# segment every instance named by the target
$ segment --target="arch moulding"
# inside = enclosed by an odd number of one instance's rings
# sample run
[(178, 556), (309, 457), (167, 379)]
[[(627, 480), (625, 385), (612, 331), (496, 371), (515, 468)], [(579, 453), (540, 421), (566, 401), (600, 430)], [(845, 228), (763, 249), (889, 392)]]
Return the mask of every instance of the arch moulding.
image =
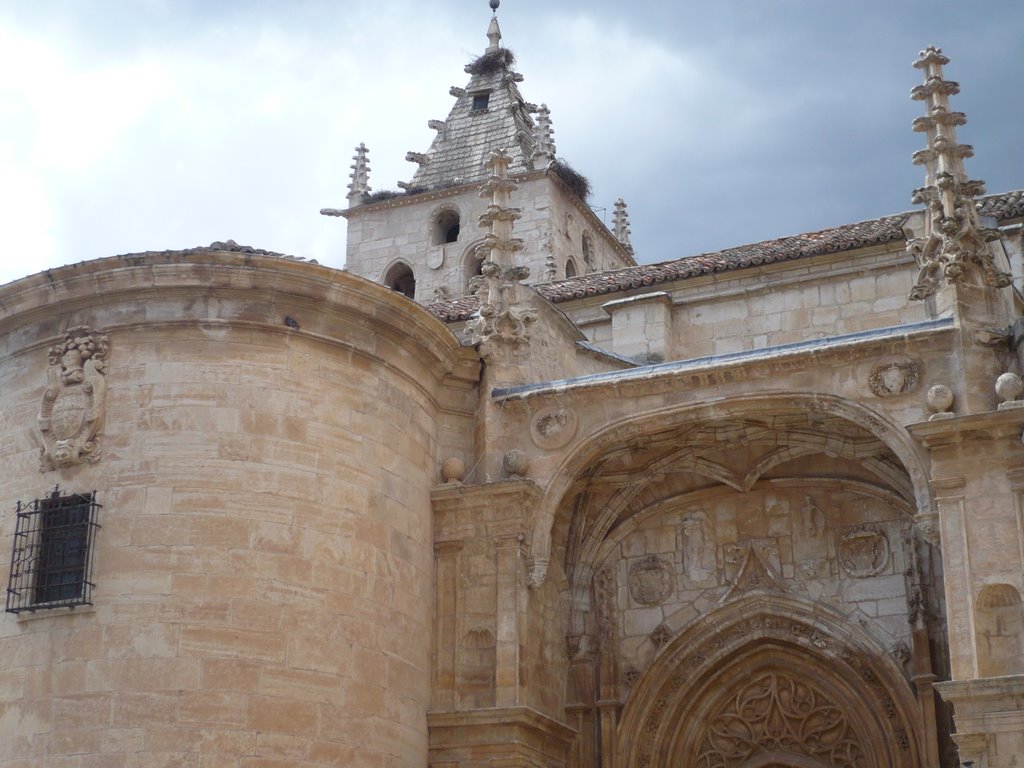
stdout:
[(918, 517), (933, 515), (932, 493), (928, 481), (927, 459), (904, 427), (883, 414), (849, 399), (815, 393), (785, 393), (781, 394), (735, 397), (720, 401), (662, 408), (637, 416), (625, 417), (599, 428), (582, 438), (554, 472), (531, 522), (529, 582), (532, 587), (540, 586), (545, 580), (551, 552), (552, 534), (558, 510), (563, 498), (581, 474), (605, 452), (652, 431), (663, 431), (692, 423), (775, 413), (812, 412), (842, 419), (860, 427), (883, 442), (898, 459), (911, 481)]
[(738, 599), (707, 615), (671, 641), (637, 683), (623, 709), (616, 736), (615, 765), (624, 768), (756, 768), (773, 765), (804, 766), (815, 768), (914, 768), (922, 763), (916, 699), (894, 662), (871, 638), (825, 606), (763, 591)]

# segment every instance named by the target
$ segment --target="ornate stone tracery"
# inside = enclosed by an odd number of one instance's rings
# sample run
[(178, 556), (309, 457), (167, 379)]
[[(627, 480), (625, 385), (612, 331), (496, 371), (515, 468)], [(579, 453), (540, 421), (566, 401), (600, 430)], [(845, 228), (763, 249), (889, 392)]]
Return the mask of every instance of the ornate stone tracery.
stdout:
[(38, 428), (42, 442), (41, 457), (41, 471), (50, 471), (98, 461), (101, 453), (101, 435), (104, 414), (109, 337), (101, 331), (95, 331), (84, 325), (69, 329), (62, 342), (50, 348), (48, 353), (47, 386), (43, 396), (38, 419)]
[(741, 765), (757, 751), (804, 754), (824, 760), (827, 765), (837, 768), (859, 768), (866, 765), (862, 748), (844, 713), (824, 692), (808, 679), (798, 679), (786, 672), (774, 671), (759, 675), (735, 695), (728, 698), (720, 709), (711, 719), (698, 749), (696, 764), (699, 768), (730, 768)]
[(793, 764), (844, 768), (908, 768), (919, 764), (914, 714), (916, 706), (900, 670), (886, 652), (843, 623), (842, 618), (790, 596), (759, 594), (735, 600), (669, 641), (632, 690), (621, 717), (618, 747), (622, 765), (642, 768), (677, 766), (708, 768), (738, 768), (749, 765)]

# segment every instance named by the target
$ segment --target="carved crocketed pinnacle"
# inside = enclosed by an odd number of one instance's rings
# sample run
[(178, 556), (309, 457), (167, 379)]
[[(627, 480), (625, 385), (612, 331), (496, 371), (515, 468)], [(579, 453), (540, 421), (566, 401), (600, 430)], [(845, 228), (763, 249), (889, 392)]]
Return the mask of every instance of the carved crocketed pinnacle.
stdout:
[(494, 347), (490, 342), (501, 342), (515, 346), (528, 341), (528, 324), (535, 320), (535, 311), (519, 305), (519, 282), (529, 277), (529, 268), (515, 264), (514, 254), (523, 248), (523, 241), (513, 237), (514, 222), (520, 217), (520, 209), (510, 208), (511, 192), (517, 189), (517, 184), (507, 176), (511, 158), (504, 150), (494, 149), (487, 163), (492, 175), (481, 187), (481, 197), (491, 197), (491, 203), (480, 219), (480, 226), (490, 230), (485, 236), (482, 248), (488, 255), (481, 266), (481, 274), (473, 280), (470, 286), (480, 301), (479, 314), (466, 326), (473, 343), (480, 343), (482, 352), (487, 356), (493, 355)]
[(613, 221), (613, 233), (616, 238), (631, 255), (633, 252), (633, 248), (630, 241), (630, 228), (627, 207), (625, 202), (622, 198), (618, 198), (614, 204)]
[(368, 181), (370, 168), (368, 158), (368, 150), (363, 142), (354, 149), (356, 153), (353, 158), (352, 172), (350, 176), (351, 181), (348, 187), (349, 191), (347, 196), (350, 207), (358, 206), (364, 201), (371, 191)]
[(923, 237), (909, 241), (907, 248), (919, 263), (920, 271), (908, 298), (921, 301), (934, 294), (944, 281), (950, 283), (967, 282), (1001, 289), (1010, 284), (1010, 275), (997, 267), (992, 253), (987, 244), (993, 235), (980, 226), (974, 197), (984, 193), (983, 182), (967, 179), (963, 159), (973, 156), (973, 147), (957, 142), (956, 127), (966, 124), (965, 114), (949, 110), (948, 97), (959, 92), (959, 84), (944, 79), (942, 67), (950, 61), (938, 48), (930, 47), (921, 52), (914, 65), (924, 72), (924, 83), (911, 91), (912, 98), (926, 102), (926, 114), (913, 122), (913, 130), (926, 134), (926, 147), (913, 154), (913, 162), (925, 167), (925, 185), (912, 193), (912, 201), (927, 207)]
[(546, 104), (541, 104), (537, 111), (537, 119), (534, 134), (535, 150), (533, 154), (534, 163), (537, 168), (547, 167), (556, 158), (556, 147), (553, 137), (554, 133), (550, 116), (550, 111)]

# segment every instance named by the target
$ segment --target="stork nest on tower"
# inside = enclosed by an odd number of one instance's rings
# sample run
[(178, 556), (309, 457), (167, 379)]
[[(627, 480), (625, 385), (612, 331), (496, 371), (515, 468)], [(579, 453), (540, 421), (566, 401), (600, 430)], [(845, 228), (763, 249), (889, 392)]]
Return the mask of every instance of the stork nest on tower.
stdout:
[(591, 185), (588, 179), (562, 159), (555, 159), (548, 167), (572, 192), (584, 202), (587, 202), (591, 193)]
[(465, 72), (472, 75), (487, 75), (511, 68), (515, 62), (515, 56), (511, 50), (503, 48), (485, 53), (464, 67)]

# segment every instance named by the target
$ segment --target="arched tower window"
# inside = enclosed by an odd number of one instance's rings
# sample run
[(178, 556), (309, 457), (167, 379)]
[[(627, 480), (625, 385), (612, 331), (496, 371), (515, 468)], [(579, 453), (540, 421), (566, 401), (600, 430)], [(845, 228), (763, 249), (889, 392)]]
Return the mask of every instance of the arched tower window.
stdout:
[(433, 245), (440, 245), (457, 242), (460, 232), (460, 216), (458, 211), (454, 209), (444, 209), (437, 214), (434, 220), (432, 239)]
[(384, 284), (392, 290), (401, 293), (411, 299), (415, 299), (415, 293), (416, 281), (413, 271), (410, 266), (402, 262), (398, 262), (389, 269), (384, 279)]
[(985, 677), (1024, 674), (1024, 649), (1021, 644), (1021, 639), (1024, 634), (1024, 606), (1019, 592), (1013, 586), (1006, 584), (990, 584), (981, 588), (976, 605), (976, 628), (979, 675)]
[(570, 278), (574, 277), (578, 274), (576, 265), (572, 258), (567, 260), (565, 268), (565, 277)]

